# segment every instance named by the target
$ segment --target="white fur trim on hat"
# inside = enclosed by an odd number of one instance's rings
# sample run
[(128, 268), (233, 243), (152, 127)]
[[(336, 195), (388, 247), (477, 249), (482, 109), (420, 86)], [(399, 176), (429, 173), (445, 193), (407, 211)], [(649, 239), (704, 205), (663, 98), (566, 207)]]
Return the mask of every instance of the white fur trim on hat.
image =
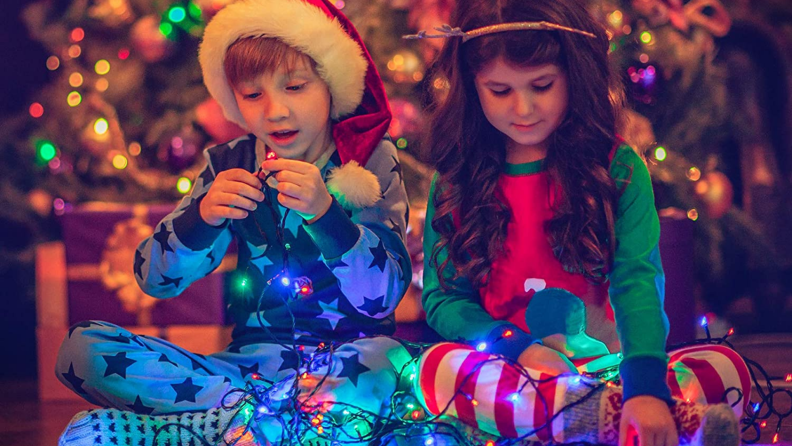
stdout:
[(332, 99), (331, 117), (335, 119), (353, 112), (361, 102), (365, 85), (365, 76), (368, 65), (360, 45), (346, 32), (337, 19), (329, 17), (323, 10), (302, 0), (241, 0), (225, 7), (218, 12), (206, 27), (199, 51), (199, 59), (206, 87), (222, 108), (227, 119), (247, 128), (224, 70), (224, 61), (227, 48), (241, 37), (261, 36), (274, 37), (310, 57), (316, 62), (318, 75), (327, 83)]
[(326, 184), (328, 190), (336, 199), (343, 208), (349, 210), (366, 208), (375, 204), (380, 198), (382, 193), (379, 182), (375, 174), (359, 165), (356, 161), (352, 160), (341, 166), (335, 168), (328, 172)]

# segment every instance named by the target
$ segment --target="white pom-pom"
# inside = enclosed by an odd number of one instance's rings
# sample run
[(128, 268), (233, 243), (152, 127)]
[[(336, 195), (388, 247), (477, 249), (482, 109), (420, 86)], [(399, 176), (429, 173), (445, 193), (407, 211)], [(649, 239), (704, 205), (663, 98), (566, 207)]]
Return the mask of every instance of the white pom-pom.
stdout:
[(343, 208), (348, 210), (365, 208), (373, 205), (380, 199), (381, 195), (380, 185), (377, 177), (370, 171), (361, 166), (355, 161), (351, 161), (339, 167), (332, 169), (328, 174), (328, 178), (326, 183), (328, 190), (336, 199)]

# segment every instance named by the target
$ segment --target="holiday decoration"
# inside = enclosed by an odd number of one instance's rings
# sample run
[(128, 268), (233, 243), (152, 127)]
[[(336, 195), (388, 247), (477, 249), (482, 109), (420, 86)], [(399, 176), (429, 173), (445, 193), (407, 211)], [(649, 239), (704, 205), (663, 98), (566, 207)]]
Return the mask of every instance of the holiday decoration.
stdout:
[(145, 326), (151, 325), (151, 312), (158, 299), (147, 295), (138, 286), (134, 277), (134, 252), (141, 240), (153, 234), (153, 228), (143, 222), (143, 215), (138, 215), (131, 219), (119, 222), (114, 226), (112, 234), (107, 238), (99, 266), (99, 271), (102, 282), (107, 289), (115, 292), (125, 311), (135, 314), (137, 318), (136, 325)]
[(235, 124), (224, 117), (222, 110), (217, 102), (212, 98), (208, 98), (197, 106), (195, 110), (196, 122), (207, 132), (214, 142), (219, 144), (236, 138), (243, 135), (245, 131)]
[(172, 53), (175, 47), (174, 42), (168, 39), (161, 31), (159, 17), (154, 15), (148, 15), (137, 20), (130, 30), (130, 41), (137, 54), (146, 62), (151, 63), (162, 61)]
[(727, 176), (720, 172), (715, 171), (707, 173), (697, 181), (694, 189), (697, 196), (703, 201), (705, 210), (711, 218), (716, 219), (721, 218), (732, 207), (734, 197), (733, 188)]

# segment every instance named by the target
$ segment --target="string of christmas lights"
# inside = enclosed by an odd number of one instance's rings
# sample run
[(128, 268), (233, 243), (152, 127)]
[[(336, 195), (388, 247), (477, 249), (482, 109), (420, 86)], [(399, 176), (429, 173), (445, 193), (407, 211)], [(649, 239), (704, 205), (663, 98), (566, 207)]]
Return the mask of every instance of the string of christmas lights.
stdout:
[[(257, 425), (265, 421), (274, 422), (285, 435), (270, 443), (282, 446), (314, 444), (319, 441), (335, 446), (375, 442), (382, 445), (399, 444), (400, 439), (410, 442), (417, 439), (425, 446), (452, 444), (463, 446), (481, 446), (480, 442), (468, 437), (449, 420), (449, 409), (456, 397), (462, 396), (477, 405), (477, 401), (463, 390), (467, 382), (488, 364), (500, 363), (517, 371), (524, 382), (516, 391), (508, 396), (514, 402), (518, 401), (523, 390), (532, 385), (544, 413), (544, 423), (516, 438), (493, 438), (486, 441), (485, 446), (504, 446), (534, 444), (529, 438), (546, 429), (563, 413), (593, 397), (603, 386), (612, 387), (618, 384), (618, 367), (579, 375), (571, 383), (587, 387), (582, 396), (551, 414), (551, 409), (539, 390), (539, 386), (570, 375), (563, 375), (542, 379), (533, 378), (522, 365), (505, 357), (494, 356), (478, 363), (462, 380), (455, 393), (437, 415), (427, 414), (415, 392), (419, 392), (415, 385), (419, 358), (432, 344), (416, 343), (394, 338), (411, 353), (412, 359), (399, 370), (396, 382), (402, 384), (390, 397), (390, 412), (383, 416), (348, 402), (336, 401), (313, 401), (332, 371), (334, 351), (348, 342), (323, 342), (307, 354), (303, 345), (297, 345), (293, 335), (291, 345), (287, 345), (272, 334), (262, 319), (261, 306), (265, 292), (278, 280), (285, 288), (279, 295), (288, 311), (295, 332), (295, 319), (288, 300), (308, 297), (300, 294), (303, 284), (310, 284), (310, 278), (290, 279), (288, 253), (283, 236), (288, 209), (280, 219), (273, 203), (266, 201), (276, 226), (276, 238), (283, 254), (281, 272), (267, 280), (257, 300), (256, 311), (260, 327), (279, 345), (296, 356), (295, 372), (278, 382), (272, 382), (255, 373), (243, 389), (231, 389), (223, 400), (223, 409), (237, 411), (222, 433), (222, 439), (230, 432), (237, 437), (230, 445), (249, 435), (257, 436)], [(792, 391), (773, 387), (772, 380), (758, 363), (744, 357), (750, 369), (752, 379), (758, 391), (759, 401), (751, 404), (747, 415), (742, 421), (744, 433), (753, 427), (756, 438), (743, 439), (747, 443), (755, 443), (771, 415), (778, 416), (778, 421), (773, 442), (777, 443), (782, 421), (792, 414), (792, 409), (783, 413), (774, 406), (774, 398), (783, 393), (792, 397)], [(732, 328), (721, 338), (712, 338), (706, 317), (700, 322), (706, 333), (707, 338), (672, 347), (677, 348), (699, 344), (724, 344), (733, 347), (726, 339), (735, 332)], [(207, 441), (189, 427), (173, 422), (159, 428), (155, 436), (175, 424), (208, 445)], [(263, 179), (263, 188), (269, 197), (272, 189), (266, 182), (277, 172), (269, 172)], [(743, 397), (738, 389), (730, 388), (725, 391), (724, 400), (733, 392), (738, 392), (735, 404), (739, 404)], [(474, 345), (477, 351), (484, 352), (490, 345), (483, 342)], [(498, 342), (513, 335), (510, 329), (492, 342)], [(254, 214), (254, 219), (262, 237), (267, 238)], [(757, 377), (757, 372), (764, 378), (766, 391), (762, 387)], [(588, 444), (576, 442), (555, 445), (570, 446)], [(311, 379), (311, 385), (301, 387), (300, 382)], [(792, 382), (792, 374), (786, 379)]]

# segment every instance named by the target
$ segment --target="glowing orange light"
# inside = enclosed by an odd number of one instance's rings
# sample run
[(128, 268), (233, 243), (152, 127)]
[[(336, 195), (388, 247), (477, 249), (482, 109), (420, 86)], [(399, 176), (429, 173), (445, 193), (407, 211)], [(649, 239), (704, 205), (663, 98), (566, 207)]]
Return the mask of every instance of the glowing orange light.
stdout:
[(105, 78), (101, 78), (96, 81), (95, 86), (96, 90), (100, 92), (102, 92), (106, 91), (109, 87), (109, 81)]
[(251, 378), (255, 380), (259, 380), (260, 379), (260, 375), (257, 373), (253, 373), (251, 376)]
[(67, 51), (68, 55), (72, 58), (76, 58), (80, 56), (82, 51), (80, 46), (75, 44), (75, 45), (70, 46)]
[(787, 374), (785, 378), (785, 381), (788, 382), (792, 382), (792, 374)]
[(320, 342), (317, 348), (320, 349), (324, 348), (325, 347), (325, 343), (324, 342)]
[(270, 160), (275, 159), (277, 158), (277, 154), (273, 151), (267, 152), (266, 159)]
[(486, 446), (494, 446), (495, 444), (496, 443), (492, 440), (488, 440), (485, 445)]
[(58, 57), (53, 55), (48, 58), (46, 62), (46, 65), (49, 70), (52, 71), (56, 70), (60, 65), (60, 61)]
[(779, 437), (779, 433), (775, 433), (772, 440), (772, 444), (774, 444), (778, 443)]
[(411, 413), (411, 418), (414, 420), (418, 420), (420, 417), (420, 412), (417, 410), (416, 410)]
[(302, 293), (308, 293), (309, 291), (308, 287), (302, 287), (301, 290)]
[(70, 37), (73, 42), (79, 42), (83, 40), (85, 36), (85, 32), (82, 28), (78, 27), (78, 28), (73, 29), (71, 33), (70, 32)]
[(34, 103), (30, 105), (29, 110), (30, 115), (34, 118), (39, 118), (43, 115), (44, 111), (44, 110), (43, 106), (39, 103), (38, 102), (34, 102)]
[(767, 425), (767, 421), (763, 421), (760, 423), (760, 427), (762, 428), (765, 428)]
[(730, 328), (727, 334), (730, 336), (734, 334), (735, 331), (734, 328)]
[(73, 91), (68, 94), (67, 98), (67, 102), (70, 106), (74, 107), (80, 104), (82, 100), (80, 93), (76, 91)]
[(82, 85), (84, 80), (83, 76), (78, 72), (74, 72), (70, 74), (68, 81), (70, 86), (76, 88)]
[(503, 333), (503, 337), (511, 337), (513, 335), (513, 331), (509, 329), (508, 329)]
[(319, 434), (323, 434), (324, 432), (324, 430), (322, 426), (318, 426), (320, 427), (317, 427), (317, 433)]
[(307, 379), (308, 377), (308, 373), (306, 372), (304, 372), (301, 376), (302, 379)]
[(473, 406), (478, 406), (479, 402), (475, 399), (474, 398), (471, 402)]
[(610, 388), (615, 386), (614, 385), (613, 383), (609, 381), (610, 382), (607, 382), (606, 386)]
[(313, 418), (311, 421), (311, 423), (313, 426), (317, 426), (320, 422), (321, 421), (317, 418)]

